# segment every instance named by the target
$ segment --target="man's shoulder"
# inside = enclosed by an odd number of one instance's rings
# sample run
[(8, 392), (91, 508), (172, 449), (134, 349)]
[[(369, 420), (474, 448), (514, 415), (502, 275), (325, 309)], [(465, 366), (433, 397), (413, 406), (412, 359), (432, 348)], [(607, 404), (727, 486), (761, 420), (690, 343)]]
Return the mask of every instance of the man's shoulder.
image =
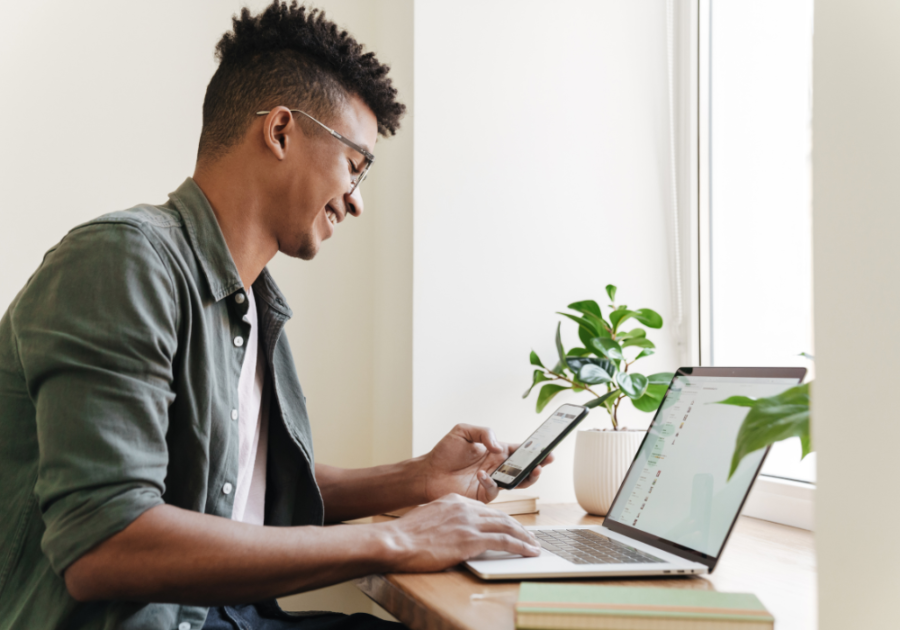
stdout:
[(183, 226), (183, 219), (178, 211), (170, 207), (145, 204), (140, 204), (130, 208), (105, 214), (75, 227), (72, 232), (92, 226), (113, 225), (129, 225), (141, 230), (150, 229), (163, 229)]
[[(89, 248), (81, 254), (93, 251), (91, 258), (104, 258), (115, 255), (128, 255), (140, 257), (152, 250), (159, 251), (170, 249), (173, 244), (179, 250), (184, 244), (184, 221), (181, 215), (176, 209), (163, 205), (140, 204), (127, 209), (108, 213), (76, 226), (69, 231), (58, 244), (48, 251), (48, 255), (81, 246)], [(107, 250), (105, 254), (98, 250)]]

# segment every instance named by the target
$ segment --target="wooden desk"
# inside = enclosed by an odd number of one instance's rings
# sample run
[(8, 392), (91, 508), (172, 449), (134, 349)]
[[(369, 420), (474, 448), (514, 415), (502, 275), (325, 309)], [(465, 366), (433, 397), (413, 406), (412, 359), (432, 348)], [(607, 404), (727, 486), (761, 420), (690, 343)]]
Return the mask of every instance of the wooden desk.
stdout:
[[(706, 576), (675, 578), (651, 578), (560, 580), (564, 582), (698, 589), (755, 593), (775, 617), (777, 630), (814, 630), (816, 626), (816, 571), (812, 532), (745, 517), (740, 517), (715, 572)], [(441, 573), (372, 575), (356, 581), (356, 586), (377, 603), (413, 630), (512, 630), (514, 626), (514, 607), (518, 592), (518, 581), (492, 582), (483, 581), (463, 568), (455, 568)], [(587, 515), (579, 506), (571, 504), (541, 504), (541, 513), (515, 517), (525, 525), (593, 525), (602, 523), (602, 518)]]

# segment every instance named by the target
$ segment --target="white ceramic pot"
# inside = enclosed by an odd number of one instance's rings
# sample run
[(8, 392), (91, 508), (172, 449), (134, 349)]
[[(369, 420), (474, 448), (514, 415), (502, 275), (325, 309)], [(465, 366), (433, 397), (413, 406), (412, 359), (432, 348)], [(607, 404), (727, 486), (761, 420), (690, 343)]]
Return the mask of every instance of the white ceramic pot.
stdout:
[(577, 501), (588, 513), (601, 516), (606, 515), (632, 461), (647, 431), (606, 431), (586, 430), (577, 432), (574, 462), (574, 485)]

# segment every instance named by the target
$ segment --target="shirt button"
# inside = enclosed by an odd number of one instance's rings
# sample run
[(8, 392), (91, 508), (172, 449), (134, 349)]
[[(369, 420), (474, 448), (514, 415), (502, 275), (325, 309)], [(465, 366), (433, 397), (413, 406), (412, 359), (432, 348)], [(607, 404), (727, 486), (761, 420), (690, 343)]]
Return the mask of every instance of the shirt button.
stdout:
[(228, 495), (232, 492), (233, 488), (232, 484), (227, 482), (223, 485), (223, 486), (222, 490), (224, 494)]
[(178, 626), (178, 630), (190, 630), (191, 626), (192, 625), (188, 622), (181, 622)]
[(235, 337), (234, 340), (234, 345), (237, 347), (242, 347), (245, 340), (241, 337)]
[[(239, 292), (235, 295), (235, 301), (239, 304), (245, 303), (244, 302), (246, 298), (244, 294), (245, 293)], [(186, 629), (181, 629), (184, 630)]]
[(238, 418), (238, 410), (236, 409), (232, 409), (231, 414), (231, 419), (233, 420), (237, 420)]

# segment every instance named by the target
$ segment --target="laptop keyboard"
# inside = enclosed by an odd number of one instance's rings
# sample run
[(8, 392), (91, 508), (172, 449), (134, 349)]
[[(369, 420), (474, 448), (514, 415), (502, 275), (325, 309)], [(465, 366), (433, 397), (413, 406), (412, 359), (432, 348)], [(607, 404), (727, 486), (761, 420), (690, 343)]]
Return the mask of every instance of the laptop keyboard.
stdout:
[(587, 529), (574, 529), (564, 530), (557, 529), (553, 530), (531, 530), (533, 534), (537, 537), (543, 548), (574, 564), (584, 565), (591, 564), (665, 563), (665, 561), (627, 545)]

